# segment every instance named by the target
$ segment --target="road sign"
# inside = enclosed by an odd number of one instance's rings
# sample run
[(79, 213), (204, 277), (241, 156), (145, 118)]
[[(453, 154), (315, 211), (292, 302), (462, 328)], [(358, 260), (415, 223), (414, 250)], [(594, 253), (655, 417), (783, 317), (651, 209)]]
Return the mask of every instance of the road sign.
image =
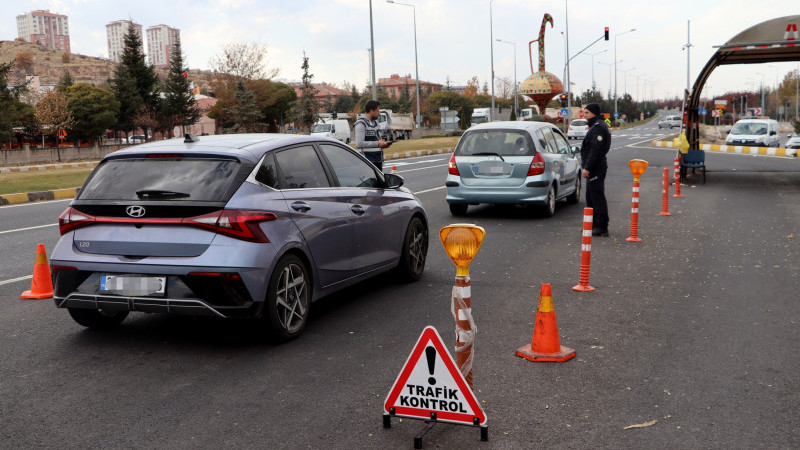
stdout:
[(65, 130), (63, 129), (59, 129), (57, 133), (58, 138), (63, 140), (64, 139), (65, 139), (67, 134)]
[(563, 117), (567, 117), (569, 113), (568, 109), (566, 108), (562, 108), (560, 112), (560, 116)]
[(720, 116), (720, 110), (714, 109), (716, 110), (712, 110), (712, 117), (714, 117), (715, 118)]
[(754, 107), (756, 108), (753, 108), (754, 111), (754, 115), (758, 116), (762, 114), (762, 109), (758, 107)]
[(486, 425), (487, 418), (464, 377), (456, 366), (454, 360), (445, 347), (440, 336), (434, 327), (428, 325), (423, 331), (391, 389), (384, 404), (384, 412), (391, 415), (425, 420), (431, 419), (433, 413), (437, 421), (468, 425)]
[(619, 117), (619, 112), (617, 111), (615, 111), (614, 114), (615, 119)]
[[(727, 105), (727, 100), (723, 99), (719, 99), (715, 100), (715, 106), (716, 104), (718, 108), (721, 106), (723, 106)], [(719, 109), (723, 109), (725, 108), (721, 108)]]

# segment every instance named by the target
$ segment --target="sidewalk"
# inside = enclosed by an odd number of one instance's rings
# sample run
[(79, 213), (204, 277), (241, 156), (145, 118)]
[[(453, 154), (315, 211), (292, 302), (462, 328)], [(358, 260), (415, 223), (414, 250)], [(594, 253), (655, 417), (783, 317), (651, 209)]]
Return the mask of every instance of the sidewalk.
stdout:
[[(0, 206), (51, 200), (75, 198), (80, 187), (45, 191), (22, 193), (6, 194), (0, 195)], [(39, 165), (6, 167), (0, 167), (0, 173), (23, 172), (43, 171), (70, 168), (95, 167), (100, 161), (89, 161), (87, 162), (65, 163), (55, 163)], [(448, 153), (452, 152), (454, 148), (443, 148), (445, 149), (427, 150), (419, 150), (385, 155), (386, 161)]]

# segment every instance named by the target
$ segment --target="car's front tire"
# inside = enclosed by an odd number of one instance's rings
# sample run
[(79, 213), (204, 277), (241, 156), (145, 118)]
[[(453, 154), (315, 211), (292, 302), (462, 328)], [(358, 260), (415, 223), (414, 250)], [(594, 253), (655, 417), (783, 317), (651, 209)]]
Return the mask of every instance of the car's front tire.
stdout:
[(301, 334), (307, 322), (312, 291), (312, 282), (305, 264), (297, 255), (287, 254), (280, 259), (276, 265), (269, 282), (264, 313), (268, 328), (268, 333), (275, 341), (284, 342), (294, 339)]
[(424, 271), (428, 247), (428, 229), (419, 217), (413, 217), (409, 223), (403, 243), (400, 261), (397, 268), (400, 275), (405, 281), (416, 281), (420, 279)]
[(468, 208), (468, 204), (460, 204), (453, 203), (449, 204), (450, 211), (453, 216), (465, 216)]
[(82, 326), (93, 329), (109, 329), (117, 327), (128, 315), (129, 311), (110, 311), (91, 309), (68, 308), (68, 311), (73, 320)]

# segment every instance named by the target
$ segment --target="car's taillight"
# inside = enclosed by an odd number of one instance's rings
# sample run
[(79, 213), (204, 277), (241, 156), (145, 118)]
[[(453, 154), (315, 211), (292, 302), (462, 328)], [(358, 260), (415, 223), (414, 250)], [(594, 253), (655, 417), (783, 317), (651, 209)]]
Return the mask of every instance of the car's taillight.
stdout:
[(529, 169), (527, 176), (542, 175), (545, 171), (545, 162), (540, 152), (537, 152), (534, 157)]
[(451, 175), (455, 175), (459, 176), (460, 174), (456, 163), (455, 154), (453, 154), (450, 159), (448, 165), (448, 173)]
[(96, 217), (81, 212), (69, 206), (59, 218), (59, 226), (61, 235), (76, 229), (93, 224), (142, 224), (165, 225), (179, 225), (190, 226), (204, 229), (235, 238), (249, 241), (265, 243), (270, 241), (258, 225), (262, 222), (276, 220), (277, 216), (271, 212), (243, 210), (220, 210), (204, 215), (187, 218), (137, 218), (115, 217)]
[(236, 210), (223, 210), (209, 214), (183, 219), (183, 223), (193, 226), (209, 230), (221, 234), (239, 239), (255, 242), (266, 243), (270, 241), (258, 225), (262, 222), (276, 220), (277, 216), (272, 213), (260, 211)]
[(570, 130), (572, 130), (573, 128), (570, 124), (568, 128)]
[(61, 236), (68, 232), (79, 228), (93, 224), (95, 221), (95, 217), (81, 212), (69, 206), (59, 217), (59, 229)]

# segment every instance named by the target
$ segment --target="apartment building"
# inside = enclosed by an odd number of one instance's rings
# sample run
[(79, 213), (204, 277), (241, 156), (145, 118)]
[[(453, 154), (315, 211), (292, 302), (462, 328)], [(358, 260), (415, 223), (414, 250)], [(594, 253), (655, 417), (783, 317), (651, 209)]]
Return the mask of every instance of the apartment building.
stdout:
[[(127, 33), (129, 28), (132, 27), (142, 42), (142, 26), (129, 20), (118, 20), (110, 23), (106, 25), (107, 35), (108, 51), (109, 59), (114, 62), (120, 62), (125, 46), (124, 37)], [(143, 48), (141, 52), (145, 52)]]
[(48, 10), (37, 10), (16, 16), (17, 22), (18, 37), (28, 42), (39, 44), (49, 49), (70, 53), (70, 45), (68, 19), (66, 15), (52, 13)]
[(170, 62), (171, 56), (173, 54), (175, 45), (179, 42), (180, 36), (180, 30), (162, 24), (147, 28), (146, 33), (147, 47), (147, 51), (150, 64), (156, 67), (168, 67)]
[[(384, 89), (388, 96), (394, 98), (399, 98), (404, 89), (411, 98), (415, 95), (416, 85), (416, 80), (409, 75), (403, 76), (397, 74), (393, 74), (388, 78), (378, 78), (377, 86)], [(442, 90), (443, 85), (427, 81), (419, 81), (421, 96), (427, 95)]]

